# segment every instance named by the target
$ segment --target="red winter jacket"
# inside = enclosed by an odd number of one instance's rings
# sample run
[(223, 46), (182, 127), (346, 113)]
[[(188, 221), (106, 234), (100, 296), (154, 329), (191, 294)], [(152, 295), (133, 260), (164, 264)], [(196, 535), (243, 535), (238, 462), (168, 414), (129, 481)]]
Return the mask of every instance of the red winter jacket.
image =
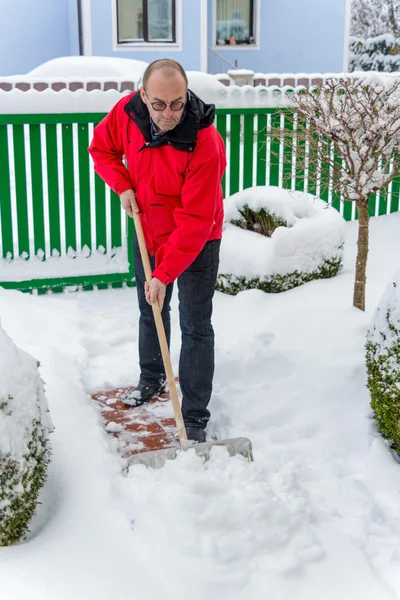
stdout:
[[(204, 104), (193, 92), (189, 92), (184, 114), (180, 123), (172, 130), (152, 141), (149, 113), (139, 94), (134, 93), (120, 100), (107, 116), (94, 128), (94, 135), (89, 150), (94, 162), (95, 170), (104, 181), (119, 195), (128, 189), (134, 189), (139, 208), (147, 247), (150, 253), (156, 257), (156, 267), (152, 275), (167, 284), (175, 280), (196, 258), (207, 241), (222, 238), (223, 202), (221, 181), (226, 165), (226, 159), (223, 141), (213, 124), (214, 116), (214, 106)], [(122, 161), (125, 155), (127, 168)]]

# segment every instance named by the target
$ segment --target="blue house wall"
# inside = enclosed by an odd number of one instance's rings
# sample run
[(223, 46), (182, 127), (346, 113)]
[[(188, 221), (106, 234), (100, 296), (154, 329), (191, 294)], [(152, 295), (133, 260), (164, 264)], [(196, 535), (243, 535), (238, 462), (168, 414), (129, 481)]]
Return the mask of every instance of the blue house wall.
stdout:
[[(342, 72), (345, 38), (346, 0), (254, 0), (256, 11), (255, 46), (216, 46), (215, 33), (215, 0), (207, 0), (207, 13), (208, 45), (218, 56), (208, 49), (208, 71), (212, 73), (226, 72), (230, 67), (222, 58), (232, 65), (260, 72)], [(77, 55), (79, 51), (77, 7), (77, 0), (40, 0), (40, 8), (37, 0), (0, 0), (0, 10), (3, 33), (0, 37), (0, 76), (24, 74), (47, 60), (61, 56)], [(176, 59), (188, 70), (201, 70), (201, 48), (200, 29), (202, 0), (176, 0), (177, 5), (182, 7), (182, 15), (177, 19), (178, 47), (165, 45), (156, 48), (142, 47), (117, 47), (116, 41), (114, 0), (90, 0), (91, 51), (93, 55), (136, 59), (148, 62), (165, 57)]]
[(33, 0), (0, 0), (0, 18), (2, 25), (2, 32), (0, 36), (0, 76), (25, 74), (43, 62), (58, 57), (78, 54), (78, 34), (76, 0), (40, 0), (40, 2)]
[[(256, 72), (294, 73), (299, 72), (342, 72), (345, 40), (346, 0), (267, 0), (253, 1), (256, 8), (255, 39), (255, 49), (250, 46), (218, 46), (214, 38), (215, 32), (215, 0), (208, 0), (208, 46), (215, 50), (222, 58), (241, 69), (251, 69)], [(208, 69), (210, 73), (225, 72), (230, 67), (209, 50), (208, 57)]]

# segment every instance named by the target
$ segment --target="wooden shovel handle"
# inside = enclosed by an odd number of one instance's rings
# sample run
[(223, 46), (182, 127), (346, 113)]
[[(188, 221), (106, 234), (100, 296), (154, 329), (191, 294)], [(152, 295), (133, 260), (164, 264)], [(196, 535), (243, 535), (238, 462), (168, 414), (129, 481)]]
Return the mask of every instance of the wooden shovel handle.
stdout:
[[(187, 441), (186, 429), (184, 424), (174, 376), (164, 327), (160, 307), (157, 301), (152, 303), (152, 308), (163, 361), (174, 414), (179, 437), (181, 445), (185, 445)], [(152, 271), (149, 257), (144, 237), (140, 216), (139, 214), (134, 212), (133, 215), (136, 233), (139, 245), (141, 257), (144, 269), (146, 280), (149, 286), (152, 278)]]

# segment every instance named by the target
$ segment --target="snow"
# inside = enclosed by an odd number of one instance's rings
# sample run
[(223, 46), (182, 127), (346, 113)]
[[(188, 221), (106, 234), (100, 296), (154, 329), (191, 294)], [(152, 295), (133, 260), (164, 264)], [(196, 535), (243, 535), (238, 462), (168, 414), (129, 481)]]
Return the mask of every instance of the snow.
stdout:
[(351, 34), (365, 39), (371, 36), (377, 36), (383, 38), (391, 38), (393, 33), (398, 34), (398, 23), (400, 12), (400, 6), (398, 0), (388, 2), (385, 0), (353, 0), (351, 7)]
[(253, 70), (245, 69), (232, 69), (227, 71), (228, 75), (232, 76), (233, 75), (254, 75), (254, 71)]
[[(257, 277), (267, 277), (278, 273), (283, 275), (297, 271), (307, 273), (315, 271), (323, 260), (336, 259), (342, 252), (338, 248), (344, 243), (345, 231), (345, 222), (337, 211), (315, 196), (301, 192), (285, 190), (274, 186), (257, 186), (234, 194), (225, 200), (225, 221), (219, 272), (248, 278)], [(264, 208), (270, 213), (286, 222), (288, 227), (277, 227), (270, 237), (260, 235), (231, 224), (230, 220), (242, 220), (239, 210), (246, 205), (254, 212)]]
[(0, 90), (0, 98), (1, 114), (43, 114), (80, 113), (84, 112), (91, 113), (104, 113), (109, 112), (118, 101), (124, 96), (132, 92), (128, 90), (121, 92), (114, 90), (93, 90), (89, 92), (85, 90), (80, 90), (72, 91), (64, 89), (57, 92), (51, 89), (47, 89), (42, 91), (30, 90), (25, 92), (18, 89), (13, 89), (9, 91)]
[(40, 419), (43, 424), (43, 429), (52, 430), (51, 420), (47, 412), (48, 408), (41, 383), (36, 361), (24, 351), (19, 349), (6, 333), (0, 324), (0, 354), (2, 358), (0, 372), (0, 404), (7, 403), (4, 409), (0, 409), (0, 457), (9, 454), (18, 462), (24, 462), (24, 455), (29, 452), (28, 444), (31, 440), (32, 421)]
[(36, 502), (36, 494), (33, 498), (35, 482), (40, 475), (40, 461), (45, 466), (49, 457), (49, 450), (45, 448), (53, 427), (37, 364), (33, 357), (19, 349), (3, 329), (0, 322), (0, 354), (2, 359), (0, 365), (0, 478), (1, 485), (0, 494), (0, 523), (4, 526), (0, 533), (0, 543), (9, 544), (19, 537), (27, 524), (20, 505), (29, 511), (34, 510)]
[[(32, 90), (24, 91), (14, 88), (9, 91), (0, 90), (0, 100), (1, 114), (35, 114), (108, 112), (123, 96), (132, 93), (128, 90), (121, 92), (115, 90), (96, 90), (88, 91), (84, 89), (73, 91), (66, 89), (58, 91), (47, 89), (42, 91)], [(217, 108), (266, 107), (273, 107), (287, 104), (286, 93), (295, 89), (289, 86), (278, 88), (274, 86), (240, 86), (234, 85), (226, 86), (218, 81), (214, 76), (199, 72), (192, 72), (187, 72), (190, 89), (206, 102), (215, 104)], [(104, 78), (93, 78), (89, 81), (96, 81), (105, 82)], [(114, 77), (112, 81), (122, 82)], [(51, 82), (61, 81), (53, 78)], [(70, 77), (67, 81), (76, 81)]]
[(366, 73), (362, 83), (366, 86), (370, 86), (379, 90), (389, 90), (393, 85), (393, 80), (387, 77), (387, 75), (381, 72), (376, 72), (372, 73)]
[(104, 253), (97, 250), (91, 252), (85, 245), (81, 252), (69, 249), (67, 256), (58, 256), (54, 255), (42, 260), (37, 256), (33, 256), (26, 260), (22, 257), (18, 257), (14, 259), (0, 259), (0, 281), (21, 281), (29, 279), (41, 278), (68, 277), (76, 275), (88, 275), (118, 273), (126, 273), (129, 269), (126, 247), (115, 248), (109, 253)]
[(362, 40), (352, 37), (349, 39), (349, 70), (354, 71), (359, 70), (363, 71), (394, 72), (398, 72), (400, 57), (397, 51), (397, 42), (389, 33), (375, 38), (370, 38), (366, 40)]
[[(309, 94), (305, 94), (303, 98), (293, 95), (292, 108), (305, 118), (310, 119), (310, 126), (317, 131), (322, 140), (321, 144), (325, 146), (323, 153), (331, 152), (330, 146), (323, 139), (333, 140), (343, 161), (339, 192), (347, 199), (369, 198), (370, 194), (375, 193), (390, 184), (392, 177), (392, 169), (383, 168), (382, 163), (390, 164), (394, 159), (400, 139), (399, 126), (400, 122), (399, 93), (400, 79), (379, 74), (368, 74), (366, 78), (353, 82), (350, 77), (343, 80), (332, 80), (323, 87), (324, 93), (318, 96), (318, 112), (315, 108), (315, 99)], [(379, 119), (375, 115), (375, 111), (379, 111)], [(338, 93), (339, 86), (344, 93)]]
[(396, 330), (398, 330), (400, 325), (400, 271), (396, 271), (387, 286), (380, 303), (376, 310), (371, 322), (368, 338), (371, 342), (376, 343), (383, 348), (389, 353), (390, 349), (396, 344)]
[(111, 433), (115, 433), (120, 432), (123, 430), (123, 427), (120, 425), (112, 421), (111, 421), (107, 424), (106, 429), (106, 431)]
[(188, 71), (186, 72), (188, 79), (189, 89), (190, 89), (207, 103), (216, 103), (221, 98), (225, 98), (227, 93), (226, 91), (227, 87), (216, 79), (213, 75), (206, 73), (195, 71)]
[[(242, 86), (234, 85), (227, 86), (218, 81), (217, 76), (195, 71), (188, 71), (187, 74), (190, 88), (201, 98), (208, 103), (214, 103), (217, 108), (266, 107), (271, 107), (286, 104), (285, 95), (288, 90), (293, 90), (293, 88), (286, 86), (279, 89), (275, 86), (258, 86), (246, 85)], [(246, 70), (235, 70), (234, 73), (246, 74)]]
[(118, 58), (99, 56), (70, 56), (52, 59), (42, 64), (30, 71), (27, 75), (38, 77), (55, 77), (59, 78), (72, 77), (77, 78), (106, 77), (124, 77), (130, 81), (138, 81), (149, 63), (143, 61), (124, 58)]
[(233, 80), (229, 77), (228, 73), (216, 73), (218, 74), (213, 74), (212, 76), (219, 81), (222, 80), (226, 80), (232, 83), (233, 83)]
[[(279, 295), (252, 290), (233, 296), (215, 294), (216, 371), (210, 430), (224, 437), (247, 435), (253, 442), (255, 462), (249, 465), (239, 457), (230, 460), (220, 448), (205, 465), (189, 451), (159, 470), (147, 470), (138, 464), (123, 478), (113, 439), (102, 430), (97, 412), (88, 399), (88, 392), (134, 384), (138, 375), (137, 355), (138, 315), (136, 292), (133, 288), (34, 297), (14, 291), (0, 290), (0, 312), (4, 329), (18, 346), (39, 360), (55, 430), (52, 436), (53, 456), (37, 516), (26, 541), (12, 548), (0, 548), (0, 590), (4, 600), (67, 600), (124, 600), (128, 598), (179, 600), (265, 600), (338, 600), (392, 600), (400, 597), (400, 473), (398, 461), (377, 432), (371, 417), (364, 364), (366, 331), (382, 294), (398, 266), (400, 213), (371, 219), (370, 253), (367, 277), (367, 313), (352, 308), (357, 223), (347, 223), (344, 268), (334, 279), (315, 281)], [(172, 363), (177, 373), (180, 338), (176, 291), (172, 308)]]

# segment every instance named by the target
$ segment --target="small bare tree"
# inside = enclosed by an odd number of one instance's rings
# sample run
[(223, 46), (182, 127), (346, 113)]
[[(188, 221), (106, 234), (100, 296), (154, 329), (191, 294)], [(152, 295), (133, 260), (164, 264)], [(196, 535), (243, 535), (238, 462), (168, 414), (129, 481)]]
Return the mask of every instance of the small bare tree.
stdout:
[[(289, 110), (285, 109), (285, 128), (273, 127), (270, 133), (272, 141), (293, 149), (293, 153), (280, 151), (281, 159), (287, 164), (295, 159), (295, 171), (303, 177), (307, 172), (309, 180), (318, 181), (320, 194), (328, 187), (345, 201), (354, 201), (357, 207), (359, 224), (358, 247), (353, 303), (355, 307), (365, 311), (365, 290), (369, 235), (369, 200), (371, 195), (381, 190), (381, 194), (387, 194), (387, 188), (391, 181), (400, 175), (400, 79), (379, 74), (356, 80), (349, 77), (333, 79), (312, 88), (296, 92), (289, 101)], [(287, 174), (292, 180), (293, 174), (285, 168)]]

